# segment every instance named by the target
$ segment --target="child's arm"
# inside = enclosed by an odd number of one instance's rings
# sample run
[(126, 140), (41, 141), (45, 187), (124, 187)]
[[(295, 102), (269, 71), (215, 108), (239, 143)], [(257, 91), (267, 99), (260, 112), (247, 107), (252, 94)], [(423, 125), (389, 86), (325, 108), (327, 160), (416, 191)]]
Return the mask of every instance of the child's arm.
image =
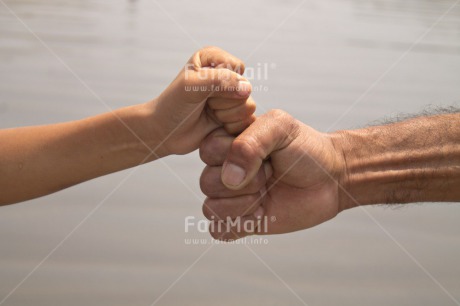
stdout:
[(165, 91), (157, 98), (147, 103), (116, 110), (112, 112), (72, 122), (42, 126), (9, 129), (0, 131), (0, 205), (10, 204), (45, 195), (91, 179), (128, 168), (172, 154), (184, 154), (197, 149), (203, 138), (216, 127), (223, 125), (228, 131), (236, 133), (242, 130), (253, 121), (254, 103), (249, 98), (251, 85), (239, 81), (246, 81), (238, 72), (242, 73), (243, 65), (239, 60), (217, 48), (207, 48), (197, 52), (189, 61), (185, 68)]

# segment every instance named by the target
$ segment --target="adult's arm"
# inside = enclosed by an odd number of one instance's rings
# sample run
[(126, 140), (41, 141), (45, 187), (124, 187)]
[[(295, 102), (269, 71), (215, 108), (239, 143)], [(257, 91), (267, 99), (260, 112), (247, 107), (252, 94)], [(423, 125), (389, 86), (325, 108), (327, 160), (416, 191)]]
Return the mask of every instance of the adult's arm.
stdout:
[(341, 192), (341, 206), (345, 209), (359, 205), (385, 203), (389, 204), (398, 203), (429, 202), (453, 202), (460, 201), (460, 113), (432, 116), (424, 116), (388, 125), (378, 126), (357, 130), (338, 132), (336, 136), (336, 142), (343, 152), (345, 171), (342, 180), (344, 188)]
[[(359, 205), (422, 202), (460, 202), (460, 113), (420, 117), (397, 123), (354, 130), (341, 131), (327, 134), (319, 132), (293, 118), (283, 111), (275, 110), (260, 117), (236, 138), (221, 130), (216, 131), (206, 138), (200, 149), (202, 160), (208, 165), (203, 172), (201, 179), (202, 190), (208, 197), (203, 206), (204, 215), (212, 221), (210, 231), (214, 238), (226, 240), (239, 238), (251, 234), (274, 234), (290, 232), (309, 228), (335, 217), (339, 212)], [(264, 218), (256, 230), (234, 227), (238, 218), (250, 222)], [(225, 226), (217, 227), (217, 223), (232, 224), (231, 231)], [(277, 222), (264, 222), (268, 219)]]

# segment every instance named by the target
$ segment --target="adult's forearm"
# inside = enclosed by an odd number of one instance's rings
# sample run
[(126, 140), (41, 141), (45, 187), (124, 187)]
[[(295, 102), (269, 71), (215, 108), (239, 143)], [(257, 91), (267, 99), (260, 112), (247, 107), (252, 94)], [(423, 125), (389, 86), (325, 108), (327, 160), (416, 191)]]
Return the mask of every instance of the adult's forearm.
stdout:
[(345, 167), (340, 194), (341, 209), (345, 209), (360, 205), (389, 203), (434, 202), (451, 202), (460, 201), (460, 113), (425, 117), (421, 117), (397, 123), (350, 131), (341, 131), (335, 135), (342, 150)]
[(151, 129), (146, 129), (146, 120), (152, 120), (149, 109), (143, 105), (138, 105), (117, 110), (113, 113), (109, 113), (77, 121), (52, 125), (0, 130), (0, 206), (30, 199), (51, 193), (65, 188), (103, 175), (135, 166), (143, 162), (152, 160), (156, 157), (152, 154), (146, 161), (145, 157), (151, 152), (132, 132), (144, 139), (152, 150), (156, 144), (153, 137)]

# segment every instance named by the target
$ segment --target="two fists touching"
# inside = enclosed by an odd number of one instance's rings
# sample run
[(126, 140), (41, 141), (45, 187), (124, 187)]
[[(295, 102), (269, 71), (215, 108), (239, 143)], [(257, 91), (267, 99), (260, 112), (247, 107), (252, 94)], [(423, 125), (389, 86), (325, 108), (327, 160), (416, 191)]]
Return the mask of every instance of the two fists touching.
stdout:
[(310, 227), (332, 218), (340, 211), (360, 205), (388, 203), (437, 202), (460, 201), (459, 143), (460, 125), (459, 112), (420, 117), (392, 124), (326, 134), (320, 133), (280, 111), (271, 111), (256, 119), (254, 115), (255, 104), (251, 97), (251, 84), (243, 77), (244, 65), (240, 60), (217, 48), (204, 48), (194, 54), (176, 78), (160, 96), (147, 103), (133, 105), (79, 120), (46, 125), (4, 129), (0, 130), (0, 180), (0, 206), (33, 199), (111, 173), (140, 165), (171, 154), (186, 154), (200, 147), (201, 157), (207, 165), (201, 179), (201, 187), (208, 197), (203, 206), (204, 215), (211, 220), (210, 232), (217, 239), (234, 239), (253, 234), (270, 234), (290, 232)]
[[(201, 189), (208, 197), (203, 205), (203, 213), (210, 221), (210, 233), (216, 239), (231, 240), (254, 234), (274, 234), (291, 232), (311, 227), (333, 218), (341, 211), (361, 205), (424, 202), (457, 202), (460, 198), (460, 169), (459, 165), (460, 131), (460, 113), (454, 110), (450, 113), (419, 117), (391, 124), (325, 134), (321, 133), (298, 121), (282, 111), (274, 110), (254, 120), (254, 105), (251, 99), (241, 95), (239, 99), (226, 94), (209, 100), (210, 117), (221, 121), (222, 128), (213, 131), (201, 142), (200, 151), (201, 158), (207, 165), (201, 177)], [(221, 57), (218, 66), (227, 61)], [(241, 64), (238, 60), (232, 58), (233, 63)], [(220, 124), (209, 126), (209, 131)], [(231, 101), (241, 100), (240, 104)], [(223, 107), (232, 104), (228, 109)]]
[(208, 164), (202, 176), (202, 189), (208, 197), (204, 205), (204, 214), (214, 222), (234, 225), (235, 220), (246, 221), (258, 221), (268, 217), (273, 217), (265, 229), (255, 225), (250, 231), (247, 227), (233, 228), (226, 231), (219, 227), (211, 230), (211, 234), (217, 239), (233, 239), (256, 232), (265, 233), (282, 233), (309, 227), (333, 217), (339, 211), (337, 185), (334, 180), (341, 171), (341, 156), (335, 153), (333, 139), (306, 126), (280, 111), (273, 111), (255, 120), (255, 104), (251, 97), (251, 84), (243, 77), (244, 67), (242, 61), (219, 49), (211, 47), (203, 49), (194, 54), (175, 79), (160, 96), (147, 103), (130, 106), (92, 117), (65, 123), (0, 130), (0, 151), (0, 205), (12, 204), (46, 195), (91, 179), (132, 167), (172, 154), (184, 154), (194, 151), (201, 145), (200, 152), (203, 160)]
[[(244, 65), (240, 60), (217, 48), (206, 48), (193, 55), (186, 67), (158, 99), (155, 103), (157, 109), (175, 115), (160, 125), (168, 128), (164, 129), (165, 145), (169, 153), (182, 154), (192, 151), (201, 143), (200, 156), (207, 165), (201, 177), (201, 187), (207, 198), (203, 206), (204, 215), (211, 221), (210, 232), (215, 239), (231, 240), (254, 234), (273, 234), (290, 232), (311, 227), (334, 217), (340, 211), (338, 182), (343, 169), (343, 159), (335, 148), (333, 137), (320, 133), (301, 123), (282, 111), (271, 111), (255, 120), (255, 104), (250, 95), (250, 83), (241, 75), (244, 71)], [(243, 226), (250, 221), (256, 226)]]

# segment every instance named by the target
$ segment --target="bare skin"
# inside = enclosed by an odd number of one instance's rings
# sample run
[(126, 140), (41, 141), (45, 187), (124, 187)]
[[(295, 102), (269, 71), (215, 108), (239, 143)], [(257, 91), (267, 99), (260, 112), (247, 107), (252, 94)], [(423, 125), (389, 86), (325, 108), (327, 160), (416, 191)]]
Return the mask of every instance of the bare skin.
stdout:
[[(0, 132), (0, 205), (10, 204), (42, 196), (91, 179), (148, 162), (172, 154), (186, 154), (197, 149), (201, 141), (213, 130), (221, 126), (231, 133), (239, 133), (254, 120), (255, 102), (250, 98), (251, 86), (241, 75), (244, 71), (244, 65), (242, 61), (220, 49), (211, 47), (201, 50), (194, 54), (176, 78), (160, 96), (146, 103), (116, 110), (112, 112), (77, 121), (50, 125), (7, 129)], [(190, 89), (197, 85), (198, 90)]]
[[(340, 212), (360, 205), (423, 202), (460, 202), (460, 113), (417, 118), (393, 124), (327, 134), (319, 132), (293, 118), (285, 112), (276, 110), (260, 117), (238, 137), (231, 136), (222, 129), (216, 130), (205, 139), (200, 148), (200, 156), (207, 165), (201, 177), (201, 189), (208, 197), (203, 206), (204, 215), (211, 221), (210, 232), (215, 239), (231, 240), (254, 234), (281, 234), (309, 228), (333, 218)], [(239, 217), (242, 224), (249, 221), (259, 225), (249, 230), (234, 223)]]

